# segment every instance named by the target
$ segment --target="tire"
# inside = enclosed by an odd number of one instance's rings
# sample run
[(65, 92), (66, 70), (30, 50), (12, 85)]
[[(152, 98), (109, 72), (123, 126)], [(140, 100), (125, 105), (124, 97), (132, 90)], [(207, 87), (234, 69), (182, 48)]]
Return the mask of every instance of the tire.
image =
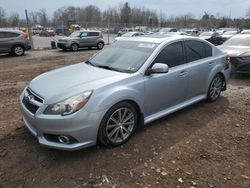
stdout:
[(103, 50), (104, 44), (103, 42), (99, 42), (97, 45), (97, 49), (101, 50), (102, 48)]
[(20, 45), (16, 45), (12, 48), (12, 52), (11, 53), (16, 56), (20, 56), (24, 55), (25, 51), (24, 47)]
[(213, 102), (217, 100), (220, 96), (224, 83), (224, 80), (222, 76), (223, 75), (217, 74), (212, 80), (209, 87), (207, 94), (207, 101), (209, 102)]
[(78, 51), (79, 47), (77, 43), (73, 43), (71, 46), (71, 50), (75, 52)]
[(111, 146), (113, 147), (121, 145), (128, 141), (136, 129), (136, 128), (138, 121), (138, 117), (137, 112), (134, 106), (127, 102), (122, 102), (115, 105), (108, 110), (104, 116), (101, 123), (98, 133), (98, 141), (104, 145), (107, 146)]

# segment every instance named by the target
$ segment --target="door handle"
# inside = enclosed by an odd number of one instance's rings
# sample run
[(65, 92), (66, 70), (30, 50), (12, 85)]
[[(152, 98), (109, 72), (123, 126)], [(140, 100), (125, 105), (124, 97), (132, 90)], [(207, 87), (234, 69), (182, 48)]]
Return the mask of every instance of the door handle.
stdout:
[(215, 64), (215, 62), (209, 62), (209, 65), (211, 65)]
[(183, 77), (187, 75), (189, 73), (186, 71), (181, 71), (179, 75), (181, 77)]

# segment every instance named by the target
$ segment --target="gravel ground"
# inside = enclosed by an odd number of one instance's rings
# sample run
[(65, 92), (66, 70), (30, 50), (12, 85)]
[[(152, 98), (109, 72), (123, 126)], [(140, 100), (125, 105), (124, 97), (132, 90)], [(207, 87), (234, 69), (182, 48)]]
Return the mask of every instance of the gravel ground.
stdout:
[(84, 61), (97, 51), (93, 50), (83, 50), (75, 53), (56, 50), (46, 51), (28, 51), (24, 57), (10, 57), (4, 55), (0, 57), (0, 176), (0, 187), (110, 187), (114, 188), (123, 187), (187, 187), (192, 188), (199, 187), (214, 188), (218, 187), (227, 188), (235, 187), (250, 188), (250, 75), (233, 76), (228, 86), (228, 90), (224, 92), (219, 100), (213, 103), (201, 102), (147, 125), (133, 136), (129, 142), (122, 146), (114, 148), (108, 148), (97, 146), (74, 152), (66, 152), (45, 148), (39, 145), (22, 123), (18, 105), (18, 96), (26, 84), (34, 77), (49, 70)]

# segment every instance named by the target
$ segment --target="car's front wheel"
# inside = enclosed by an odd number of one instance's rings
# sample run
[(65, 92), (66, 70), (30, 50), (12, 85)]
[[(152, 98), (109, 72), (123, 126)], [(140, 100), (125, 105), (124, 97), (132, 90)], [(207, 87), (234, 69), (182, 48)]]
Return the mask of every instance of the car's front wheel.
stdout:
[(25, 50), (23, 46), (19, 45), (15, 45), (12, 49), (12, 54), (16, 56), (20, 56), (24, 55)]
[(78, 44), (74, 43), (71, 45), (71, 50), (75, 52), (76, 50), (77, 52), (79, 48)]
[(103, 118), (103, 119), (100, 126), (98, 136), (98, 140), (103, 144), (107, 146), (117, 146), (122, 144), (129, 140), (129, 139), (133, 133), (135, 131), (138, 120), (137, 112), (134, 106), (127, 102), (122, 102), (115, 105), (109, 109)]
[(212, 102), (218, 99), (220, 96), (223, 86), (224, 82), (223, 77), (219, 74), (217, 74), (212, 80), (209, 87), (207, 95), (207, 100), (210, 102)]

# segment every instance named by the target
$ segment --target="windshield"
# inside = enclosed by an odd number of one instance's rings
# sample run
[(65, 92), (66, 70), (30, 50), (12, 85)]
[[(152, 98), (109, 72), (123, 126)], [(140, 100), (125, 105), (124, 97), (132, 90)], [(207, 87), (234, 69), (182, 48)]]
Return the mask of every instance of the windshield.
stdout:
[(224, 47), (224, 45), (227, 46), (246, 46), (250, 47), (250, 36), (243, 36), (245, 35), (241, 36), (237, 36), (237, 35), (227, 40), (223, 45)]
[(125, 41), (116, 41), (116, 42), (105, 48), (101, 51), (89, 61), (93, 66), (95, 66), (105, 68), (122, 72), (132, 73), (137, 71), (145, 62), (158, 45), (154, 43), (143, 42)]
[(201, 36), (211, 36), (212, 34), (212, 32), (204, 32), (199, 35)]
[(79, 37), (81, 32), (80, 31), (77, 31), (73, 32), (73, 33), (68, 36), (70, 37)]

